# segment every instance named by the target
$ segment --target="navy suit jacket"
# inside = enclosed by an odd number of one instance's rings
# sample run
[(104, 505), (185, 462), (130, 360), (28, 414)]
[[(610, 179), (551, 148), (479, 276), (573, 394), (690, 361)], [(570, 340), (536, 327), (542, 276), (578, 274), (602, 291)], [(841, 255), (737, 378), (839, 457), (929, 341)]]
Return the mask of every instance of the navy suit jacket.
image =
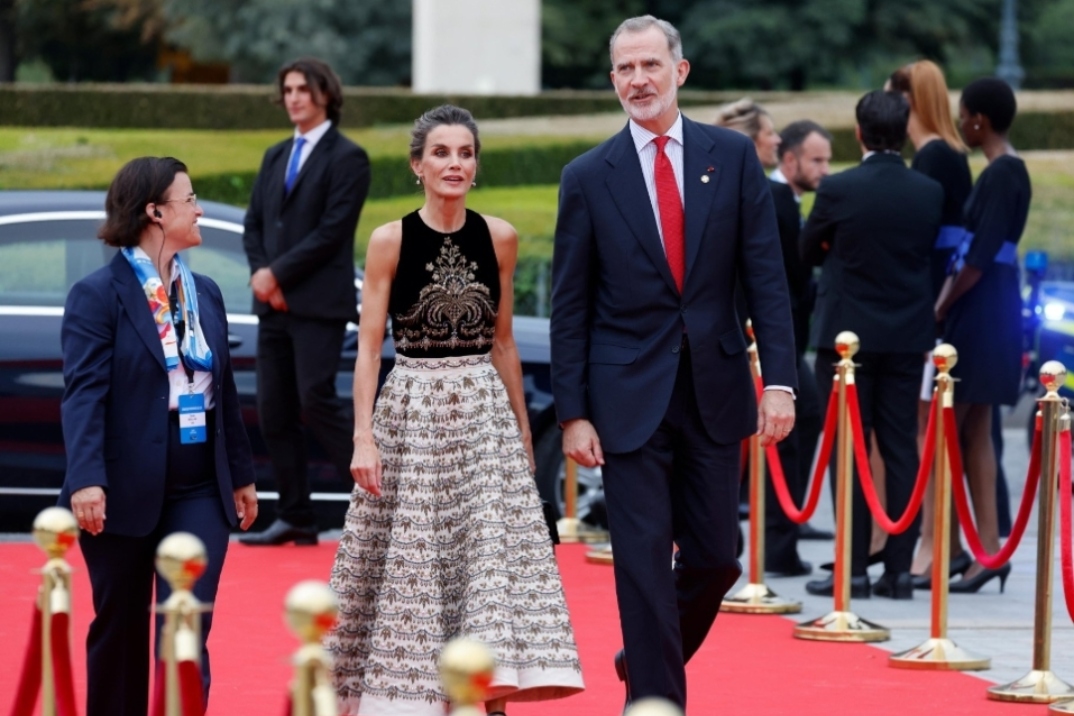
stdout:
[[(59, 504), (69, 507), (72, 492), (95, 485), (104, 488), (107, 494), (105, 533), (127, 536), (146, 536), (157, 526), (164, 503), (169, 422), (168, 410), (169, 384), (162, 345), (142, 288), (129, 262), (118, 252), (111, 263), (76, 283), (68, 294), (61, 332), (65, 386), (61, 412), (68, 466)], [(237, 523), (233, 491), (254, 482), (251, 449), (242, 418), (230, 359), (226, 313), (219, 287), (206, 276), (195, 274), (202, 330), (213, 355), (213, 383), (216, 418), (215, 462), (219, 491), (225, 515), (233, 526)]]
[(559, 422), (583, 417), (593, 422), (605, 451), (620, 453), (636, 450), (652, 436), (665, 414), (675, 382), (684, 329), (688, 334), (698, 406), (707, 431), (714, 440), (728, 445), (756, 432), (756, 399), (743, 336), (735, 310), (736, 279), (742, 284), (759, 345), (765, 383), (797, 387), (793, 331), (779, 236), (769, 188), (751, 140), (735, 132), (683, 119), (686, 274), (681, 296), (669, 270), (630, 127), (568, 164), (562, 172), (553, 262), (551, 337), (553, 391)]
[[(267, 149), (254, 185), (246, 214), (243, 241), (252, 273), (263, 267), (271, 268), (284, 294), (290, 316), (358, 321), (354, 266), (354, 238), (359, 215), (370, 186), (370, 166), (366, 151), (345, 137), (334, 124), (317, 143), (298, 174), (290, 192), (285, 194), (284, 181), (294, 139), (290, 138)], [(273, 311), (270, 305), (254, 298), (253, 311), (258, 315), (266, 315)]]

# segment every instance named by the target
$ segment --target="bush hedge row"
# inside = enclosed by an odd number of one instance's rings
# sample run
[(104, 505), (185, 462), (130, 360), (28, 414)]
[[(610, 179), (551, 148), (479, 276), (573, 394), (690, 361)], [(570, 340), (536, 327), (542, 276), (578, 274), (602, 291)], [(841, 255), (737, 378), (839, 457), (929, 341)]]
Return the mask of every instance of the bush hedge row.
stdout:
[[(482, 153), (478, 181), (483, 186), (520, 186), (558, 183), (563, 166), (593, 146), (592, 142), (569, 141), (562, 144), (508, 149), (487, 149)], [(1068, 113), (1026, 113), (1019, 116), (1011, 132), (1012, 142), (1019, 150), (1074, 149), (1074, 112)], [(372, 160), (372, 182), (369, 198), (382, 198), (418, 193), (406, 156), (395, 157), (377, 157)], [(196, 176), (197, 192), (205, 198), (240, 205), (247, 204), (256, 172), (246, 172)], [(860, 160), (860, 150), (852, 129), (833, 129), (833, 161), (848, 163)]]
[[(272, 129), (289, 127), (285, 113), (272, 103), (272, 87), (235, 85), (209, 86), (141, 84), (103, 85), (40, 85), (0, 84), (0, 126), (74, 126), (92, 128), (232, 129)], [(419, 95), (404, 89), (345, 88), (343, 124), (350, 127), (364, 127), (376, 124), (409, 123), (429, 108), (448, 101), (468, 108), (480, 119), (581, 114), (616, 111), (621, 107), (613, 91), (548, 91), (535, 96)], [(736, 99), (740, 93), (690, 91), (680, 94), (684, 105), (717, 104)], [(785, 95), (772, 93), (764, 96), (774, 100)]]

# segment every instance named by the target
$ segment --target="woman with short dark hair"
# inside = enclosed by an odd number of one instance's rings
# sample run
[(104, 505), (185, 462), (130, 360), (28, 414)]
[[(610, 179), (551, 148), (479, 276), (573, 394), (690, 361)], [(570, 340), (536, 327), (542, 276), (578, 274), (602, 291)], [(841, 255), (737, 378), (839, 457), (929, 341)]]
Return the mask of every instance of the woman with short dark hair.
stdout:
[[(105, 203), (107, 217), (98, 234), (106, 244), (121, 249), (110, 263), (75, 284), (67, 297), (61, 335), (65, 386), (61, 413), (68, 467), (59, 502), (72, 510), (84, 534), (80, 542), (90, 578), (95, 614), (87, 639), (88, 716), (146, 716), (148, 699), (151, 604), (165, 601), (171, 590), (166, 581), (154, 573), (156, 545), (170, 533), (184, 531), (196, 535), (206, 546), (208, 565), (193, 591), (201, 602), (214, 603), (231, 527), (248, 528), (258, 514), (251, 455), (229, 356), (227, 320), (220, 289), (210, 278), (190, 272), (178, 253), (202, 243), (197, 221), (202, 215), (185, 164), (173, 158), (141, 157), (126, 164), (111, 183)], [(209, 611), (201, 617), (203, 694), (208, 697), (209, 663), (205, 642), (213, 620)]]
[[(441, 716), (447, 704), (436, 666), (439, 652), (452, 637), (467, 636), (486, 643), (498, 661), (486, 712), (503, 716), (507, 701), (556, 699), (582, 690), (582, 677), (558, 571), (533, 476), (534, 460), (518, 353), (512, 333), (513, 277), (518, 247), (517, 231), (507, 222), (466, 209), (466, 198), (477, 173), (480, 144), (477, 127), (469, 111), (446, 104), (423, 114), (412, 131), (410, 166), (426, 196), (422, 208), (373, 231), (368, 246), (354, 389), (355, 424), (352, 472), (356, 482), (330, 581), (340, 601), (340, 625), (327, 639), (342, 714), (366, 716)], [(377, 396), (382, 341), (389, 315), (397, 360)]]
[[(1012, 405), (1018, 400), (1022, 368), (1023, 338), (1017, 248), (1026, 224), (1032, 194), (1029, 174), (1006, 136), (1016, 113), (1016, 99), (1010, 87), (998, 78), (976, 79), (962, 91), (960, 105), (960, 130), (969, 148), (981, 148), (988, 162), (964, 206), (966, 236), (956, 252), (951, 270), (936, 303), (936, 320), (944, 322), (944, 339), (958, 350), (959, 360), (951, 375), (959, 380), (954, 393), (959, 434), (978, 528), (984, 548), (993, 554), (1000, 548), (996, 494), (996, 459), (992, 439), (993, 405)], [(987, 569), (975, 561), (960, 580), (950, 584), (951, 592), (975, 592), (993, 578), (999, 577), (1001, 592), (1011, 568), (1009, 563), (998, 569)]]

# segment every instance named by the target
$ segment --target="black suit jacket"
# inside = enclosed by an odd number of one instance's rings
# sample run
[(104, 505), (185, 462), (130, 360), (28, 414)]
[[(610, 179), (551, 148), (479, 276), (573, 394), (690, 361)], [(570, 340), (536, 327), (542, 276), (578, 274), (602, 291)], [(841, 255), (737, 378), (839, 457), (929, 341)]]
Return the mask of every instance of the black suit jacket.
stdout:
[[(298, 175), (290, 193), (285, 194), (284, 183), (293, 137), (268, 149), (255, 182), (245, 220), (244, 245), (252, 273), (265, 266), (271, 268), (282, 290), (291, 315), (310, 318), (355, 320), (357, 316), (357, 299), (354, 282), (354, 236), (358, 219), (370, 186), (370, 167), (366, 152), (344, 136), (333, 125), (317, 143)], [(269, 305), (255, 299), (253, 311), (264, 316), (273, 310)]]
[(709, 436), (721, 443), (734, 443), (756, 431), (756, 400), (734, 298), (736, 280), (741, 281), (756, 331), (767, 383), (795, 387), (797, 383), (788, 298), (770, 192), (751, 141), (737, 132), (697, 123), (683, 117), (683, 164), (686, 272), (681, 296), (670, 271), (629, 127), (566, 166), (562, 174), (554, 253), (551, 327), (552, 385), (559, 422), (577, 418), (591, 419), (607, 452), (622, 453), (636, 449), (652, 436), (666, 412), (677, 374), (684, 329), (688, 334), (699, 410)]
[(811, 346), (832, 349), (837, 334), (848, 329), (858, 334), (863, 352), (925, 352), (934, 346), (935, 328), (930, 272), (932, 247), (940, 225), (944, 193), (941, 184), (907, 168), (899, 155), (875, 154), (856, 167), (823, 179), (811, 213), (800, 237), (801, 258), (808, 264), (823, 265), (811, 335)]
[[(67, 296), (61, 334), (65, 385), (61, 413), (67, 462), (66, 476), (58, 503), (69, 508), (71, 494), (86, 487), (99, 486), (107, 492), (106, 534), (145, 536), (157, 526), (164, 504), (170, 423), (168, 412), (169, 381), (162, 344), (142, 287), (128, 261), (118, 252), (110, 263), (75, 284)], [(244, 424), (230, 359), (226, 313), (219, 287), (205, 275), (195, 274), (201, 326), (213, 356), (213, 389), (216, 415), (215, 462), (217, 481), (224, 514), (232, 527), (237, 523), (233, 491), (254, 482), (251, 448)]]
[(803, 262), (799, 254), (798, 243), (802, 225), (800, 204), (796, 198), (793, 190), (788, 184), (769, 180), (775, 208), (785, 270), (790, 297), (796, 348), (800, 356), (804, 353), (808, 343), (809, 322), (815, 298), (815, 285), (812, 277), (813, 267)]

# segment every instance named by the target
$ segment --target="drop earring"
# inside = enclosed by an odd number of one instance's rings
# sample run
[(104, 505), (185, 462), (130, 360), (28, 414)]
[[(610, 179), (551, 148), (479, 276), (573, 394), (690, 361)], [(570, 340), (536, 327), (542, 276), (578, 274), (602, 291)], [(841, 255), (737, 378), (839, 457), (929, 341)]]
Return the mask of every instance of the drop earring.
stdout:
[(422, 183), (422, 179), (421, 175), (417, 175), (417, 177), (415, 183), (417, 185), (421, 185)]
[(471, 184), (472, 187), (476, 187), (477, 185), (476, 179), (475, 181), (472, 181)]
[(973, 125), (975, 130), (979, 130), (980, 128), (980, 124), (975, 124)]

